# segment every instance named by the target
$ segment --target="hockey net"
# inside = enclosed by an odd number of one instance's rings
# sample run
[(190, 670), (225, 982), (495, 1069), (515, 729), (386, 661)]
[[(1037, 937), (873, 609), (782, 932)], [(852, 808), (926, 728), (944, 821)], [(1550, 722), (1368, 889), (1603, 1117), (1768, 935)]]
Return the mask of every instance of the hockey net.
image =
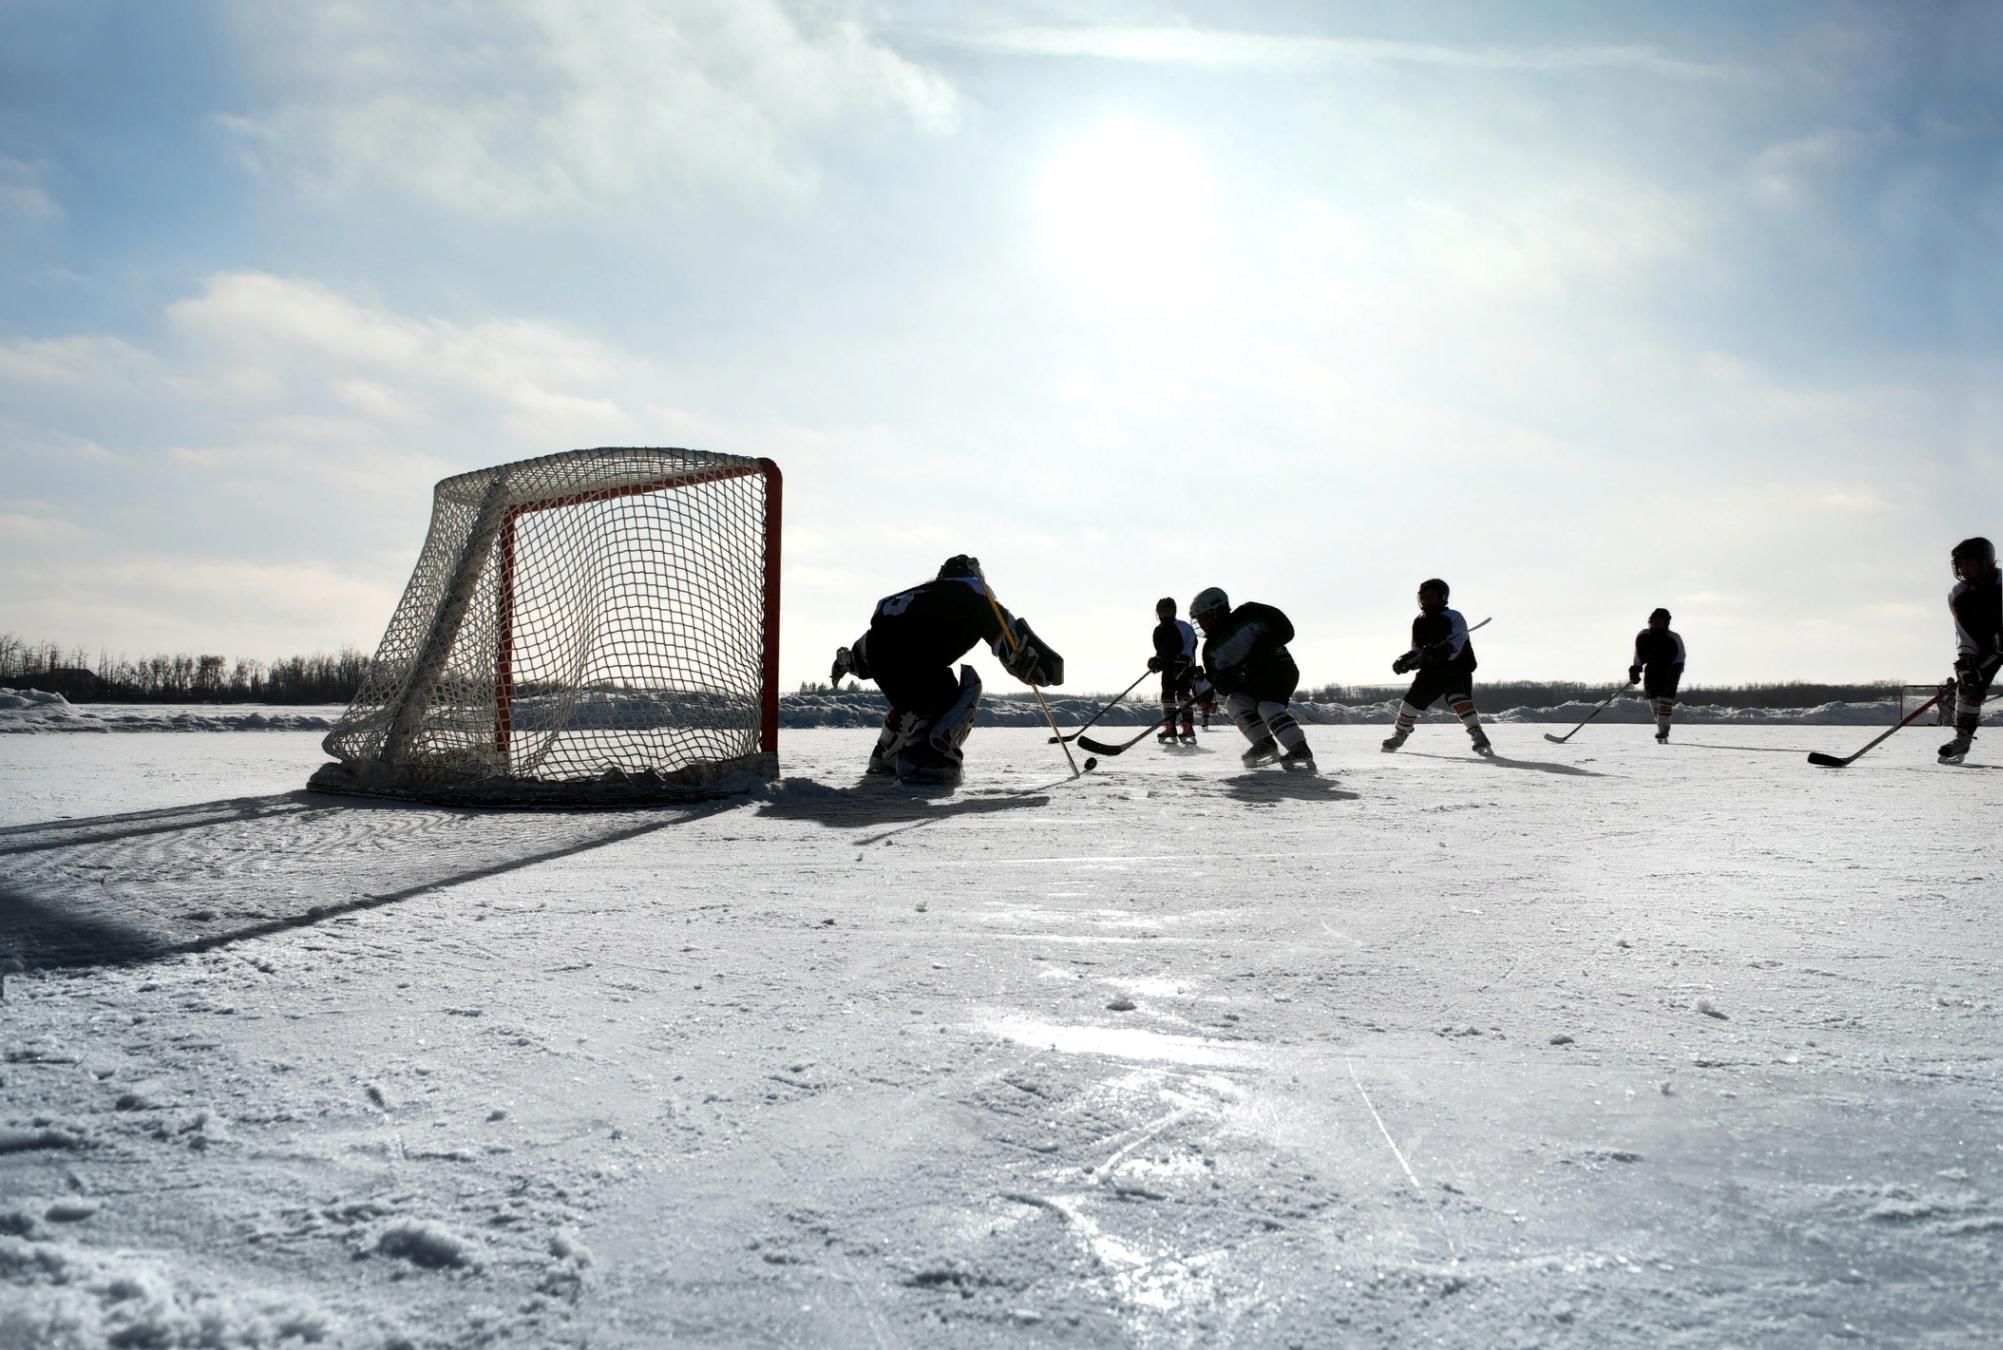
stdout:
[(448, 478), (436, 486), (430, 527), (420, 558), (354, 701), (323, 744), (334, 760), (313, 775), (314, 789), (478, 804), (608, 804), (714, 795), (777, 776), (777, 657), (781, 476), (772, 461), (680, 449), (600, 448), (555, 454)]
[[(1940, 685), (1905, 684), (1900, 687), (1896, 721), (1902, 723), (1908, 718), (1919, 712), (1922, 707), (1942, 692)], [(1953, 720), (1951, 703), (1944, 699), (1932, 711), (1931, 718), (1921, 718), (1922, 724), (1951, 725)]]

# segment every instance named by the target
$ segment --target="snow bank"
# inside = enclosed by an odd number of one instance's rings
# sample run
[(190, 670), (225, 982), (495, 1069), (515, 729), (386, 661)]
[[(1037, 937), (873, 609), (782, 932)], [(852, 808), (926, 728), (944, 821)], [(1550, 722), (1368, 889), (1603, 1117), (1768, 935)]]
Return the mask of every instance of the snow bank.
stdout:
[[(330, 731), (344, 709), (336, 706), (70, 704), (61, 694), (30, 691), (0, 691), (0, 734), (42, 732)], [(1765, 723), (1888, 727), (1895, 719), (1895, 702), (1883, 700), (1858, 703), (1834, 702), (1803, 708), (1735, 708), (1693, 704), (1677, 707), (1678, 724)], [(793, 729), (877, 727), (887, 706), (877, 691), (788, 695), (780, 700), (780, 726)], [(581, 707), (586, 726), (620, 708), (620, 720), (630, 722), (636, 709), (653, 709), (655, 725), (714, 725), (714, 701), (600, 696)], [(1296, 711), (1304, 722), (1327, 725), (1373, 725), (1392, 721), (1399, 703), (1394, 699), (1371, 704), (1296, 703)], [(983, 698), (978, 725), (1028, 727), (1044, 725), (1044, 716), (1032, 697), (1007, 692)], [(1484, 708), (1484, 719), (1504, 723), (1574, 724), (1584, 719), (1598, 704), (1575, 701), (1547, 707)], [(1045, 696), (1059, 725), (1074, 729), (1101, 711), (1103, 695)], [(1155, 721), (1160, 704), (1152, 698), (1125, 700), (1097, 721), (1100, 726), (1137, 728)], [(1639, 724), (1653, 720), (1647, 700), (1623, 697), (1597, 716), (1596, 722)], [(534, 705), (526, 699), (517, 706), (517, 726), (532, 724)], [(1436, 705), (1427, 720), (1446, 720), (1447, 714)], [(1986, 720), (2003, 722), (2003, 705)]]
[(185, 705), (71, 704), (63, 695), (34, 690), (0, 690), (0, 733), (68, 732), (329, 731), (342, 709), (328, 706), (280, 707), (265, 705)]

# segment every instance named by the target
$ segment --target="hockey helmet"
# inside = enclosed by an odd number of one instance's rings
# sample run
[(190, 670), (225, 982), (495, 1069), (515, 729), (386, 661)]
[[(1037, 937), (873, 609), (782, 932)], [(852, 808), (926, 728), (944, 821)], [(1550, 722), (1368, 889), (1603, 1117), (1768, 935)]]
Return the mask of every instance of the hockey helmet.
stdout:
[(1429, 591), (1437, 592), (1440, 599), (1440, 603), (1444, 605), (1450, 597), (1450, 588), (1447, 582), (1442, 579), (1436, 577), (1427, 579), (1419, 583), (1418, 591), (1422, 596)]
[(979, 560), (969, 555), (954, 555), (946, 560), (939, 569), (936, 579), (963, 578), (973, 578), (979, 575)]
[(1649, 623), (1653, 623), (1658, 619), (1666, 626), (1672, 619), (1670, 611), (1664, 607), (1656, 607), (1649, 616)]
[(1228, 614), (1231, 607), (1229, 599), (1225, 591), (1217, 587), (1208, 587), (1199, 592), (1191, 601), (1189, 610), (1191, 618), (1200, 620), (1210, 617)]
[(1166, 618), (1173, 617), (1177, 611), (1177, 602), (1171, 597), (1163, 597), (1156, 602), (1155, 610), (1158, 615)]
[(1983, 570), (1994, 567), (1996, 562), (1995, 548), (1992, 542), (1984, 537), (1977, 536), (1965, 539), (1956, 544), (1951, 551), (1951, 570), (1958, 578), (1960, 562), (1973, 558)]

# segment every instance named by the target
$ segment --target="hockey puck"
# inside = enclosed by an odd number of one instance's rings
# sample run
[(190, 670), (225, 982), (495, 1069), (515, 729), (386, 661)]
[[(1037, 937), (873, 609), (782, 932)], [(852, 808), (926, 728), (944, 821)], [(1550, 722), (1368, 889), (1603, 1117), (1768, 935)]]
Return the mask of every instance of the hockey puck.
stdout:
[(1098, 761), (1096, 757), (1088, 757), (1084, 762), (1083, 767), (1085, 771), (1089, 772), (1097, 767)]

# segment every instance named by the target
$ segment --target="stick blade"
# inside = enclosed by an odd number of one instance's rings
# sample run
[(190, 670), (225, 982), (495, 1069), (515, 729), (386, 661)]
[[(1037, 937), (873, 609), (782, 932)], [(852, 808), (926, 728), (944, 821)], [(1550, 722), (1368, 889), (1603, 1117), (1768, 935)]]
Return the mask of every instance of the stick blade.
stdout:
[(1081, 748), (1095, 755), (1118, 755), (1125, 747), (1109, 745), (1081, 735), (1077, 739), (1076, 744)]
[(1818, 752), (1812, 752), (1807, 755), (1808, 762), (1819, 766), (1830, 767), (1846, 767), (1851, 761), (1847, 758), (1837, 757)]
[(1555, 744), (1564, 744), (1569, 737), (1554, 735), (1550, 733), (1544, 733), (1544, 738), (1548, 741)]

